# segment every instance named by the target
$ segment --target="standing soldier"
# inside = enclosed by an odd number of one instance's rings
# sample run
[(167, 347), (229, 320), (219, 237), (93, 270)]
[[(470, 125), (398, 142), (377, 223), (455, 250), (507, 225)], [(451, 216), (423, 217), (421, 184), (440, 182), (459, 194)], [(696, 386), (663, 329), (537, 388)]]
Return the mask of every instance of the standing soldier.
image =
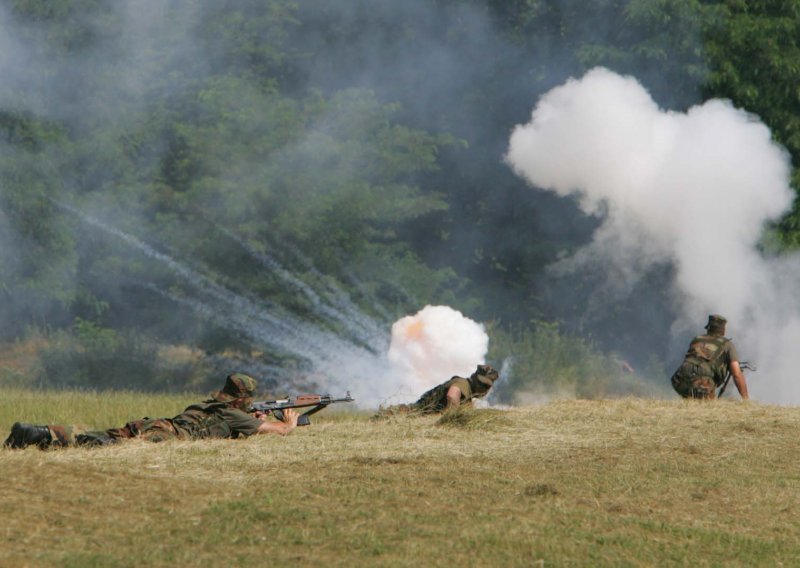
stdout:
[(5, 446), (11, 448), (24, 448), (33, 444), (41, 448), (77, 445), (94, 446), (111, 444), (124, 439), (137, 438), (154, 442), (176, 439), (233, 438), (268, 433), (286, 435), (297, 426), (298, 414), (292, 409), (285, 409), (282, 422), (265, 421), (266, 416), (256, 417), (246, 412), (252, 402), (257, 382), (246, 374), (235, 373), (228, 376), (222, 390), (212, 393), (210, 399), (189, 406), (180, 414), (172, 418), (145, 418), (133, 421), (120, 428), (96, 431), (85, 431), (72, 426), (52, 425), (36, 425), (18, 422), (13, 425), (11, 433), (5, 441)]
[(670, 380), (676, 392), (685, 398), (716, 399), (716, 388), (722, 384), (730, 372), (742, 400), (749, 399), (747, 384), (741, 369), (737, 350), (732, 341), (724, 336), (727, 320), (722, 316), (714, 314), (709, 316), (705, 335), (696, 336), (691, 342), (683, 362)]

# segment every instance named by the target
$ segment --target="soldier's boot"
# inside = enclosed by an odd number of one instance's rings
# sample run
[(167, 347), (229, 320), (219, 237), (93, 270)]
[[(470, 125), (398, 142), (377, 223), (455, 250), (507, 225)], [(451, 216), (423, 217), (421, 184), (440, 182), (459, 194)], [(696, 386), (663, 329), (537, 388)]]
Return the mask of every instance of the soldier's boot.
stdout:
[(5, 441), (4, 445), (9, 448), (19, 449), (24, 448), (30, 445), (36, 445), (41, 448), (45, 448), (50, 446), (52, 442), (52, 437), (49, 428), (45, 426), (17, 422), (12, 427), (11, 433)]

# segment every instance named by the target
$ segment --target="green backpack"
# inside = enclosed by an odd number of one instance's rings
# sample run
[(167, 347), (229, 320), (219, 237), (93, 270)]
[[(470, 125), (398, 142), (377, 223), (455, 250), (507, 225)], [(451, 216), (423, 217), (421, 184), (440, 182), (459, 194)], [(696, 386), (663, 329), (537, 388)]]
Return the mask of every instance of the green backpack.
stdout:
[(701, 375), (712, 377), (718, 386), (724, 381), (726, 374), (726, 370), (722, 364), (721, 357), (725, 351), (724, 347), (730, 340), (727, 338), (719, 336), (697, 336), (691, 343), (687, 355), (687, 360), (692, 360), (698, 367)]

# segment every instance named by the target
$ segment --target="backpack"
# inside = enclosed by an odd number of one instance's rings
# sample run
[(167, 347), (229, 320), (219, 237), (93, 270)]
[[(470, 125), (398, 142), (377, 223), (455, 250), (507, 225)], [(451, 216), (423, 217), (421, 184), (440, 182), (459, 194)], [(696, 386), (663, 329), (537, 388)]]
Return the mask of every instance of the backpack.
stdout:
[(721, 357), (726, 351), (724, 348), (730, 339), (719, 336), (704, 336), (695, 337), (690, 344), (686, 357), (687, 361), (692, 361), (698, 366), (698, 374), (705, 376), (712, 377), (717, 385), (721, 384), (724, 381), (726, 373), (722, 365)]

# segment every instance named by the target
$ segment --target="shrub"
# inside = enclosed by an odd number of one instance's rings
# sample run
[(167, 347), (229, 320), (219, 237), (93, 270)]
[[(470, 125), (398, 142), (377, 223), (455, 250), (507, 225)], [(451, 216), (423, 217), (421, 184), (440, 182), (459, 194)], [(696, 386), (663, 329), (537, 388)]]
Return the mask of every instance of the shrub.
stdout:
[[(500, 383), (495, 387), (494, 398), (500, 402), (530, 402), (532, 398), (601, 398), (613, 396), (652, 395), (660, 394), (662, 390), (649, 374), (640, 374), (631, 369), (624, 360), (614, 354), (603, 354), (591, 341), (562, 333), (557, 324), (537, 321), (527, 328), (518, 328), (510, 331), (490, 328), (492, 340), (490, 359), (494, 361), (504, 361)], [(648, 366), (650, 371), (660, 368), (654, 363)]]
[(55, 332), (51, 340), (40, 352), (40, 371), (37, 382), (43, 387), (95, 389), (120, 389), (146, 391), (182, 391), (194, 385), (202, 371), (202, 362), (186, 359), (177, 361), (167, 360), (160, 356), (156, 344), (131, 331), (118, 331), (102, 327), (93, 322), (77, 318), (72, 330)]

